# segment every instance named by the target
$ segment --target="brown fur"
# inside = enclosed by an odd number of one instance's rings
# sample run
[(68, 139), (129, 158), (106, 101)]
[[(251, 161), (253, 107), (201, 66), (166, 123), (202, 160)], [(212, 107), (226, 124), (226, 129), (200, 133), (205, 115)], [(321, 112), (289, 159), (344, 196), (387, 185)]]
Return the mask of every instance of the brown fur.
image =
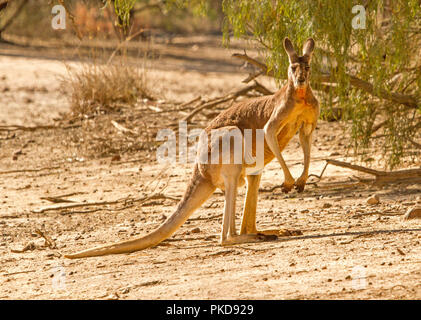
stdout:
[[(284, 45), (290, 61), (287, 84), (273, 95), (252, 99), (238, 103), (224, 111), (213, 120), (209, 124), (205, 131), (209, 138), (212, 130), (220, 131), (223, 135), (233, 129), (239, 129), (243, 134), (245, 129), (263, 129), (265, 134), (264, 149), (264, 165), (276, 157), (279, 161), (284, 172), (285, 180), (283, 187), (284, 192), (290, 191), (294, 185), (299, 192), (303, 191), (308, 175), (310, 156), (311, 135), (316, 125), (319, 112), (319, 106), (309, 84), (311, 54), (314, 47), (314, 41), (309, 38), (304, 46), (304, 55), (300, 57), (296, 54), (291, 42), (286, 37)], [(226, 245), (267, 239), (272, 235), (277, 234), (279, 230), (257, 231), (255, 222), (259, 183), (261, 174), (251, 175), (246, 175), (246, 169), (251, 166), (245, 163), (243, 158), (242, 164), (204, 163), (198, 162), (195, 166), (194, 173), (185, 193), (174, 214), (170, 217), (156, 230), (150, 234), (140, 238), (120, 243), (87, 250), (66, 256), (70, 258), (77, 258), (136, 251), (155, 245), (172, 235), (205, 200), (218, 188), (225, 190), (225, 204), (221, 236), (221, 244)], [(281, 154), (282, 151), (298, 130), (300, 134), (300, 140), (304, 153), (304, 169), (302, 174), (296, 181), (291, 175)], [(247, 190), (240, 235), (237, 235), (235, 224), (235, 209), (237, 188), (245, 182), (247, 177)], [(254, 157), (256, 154), (256, 142), (254, 137), (252, 151)], [(208, 144), (206, 149), (209, 155), (212, 150), (212, 145)], [(219, 147), (219, 157), (222, 152)]]

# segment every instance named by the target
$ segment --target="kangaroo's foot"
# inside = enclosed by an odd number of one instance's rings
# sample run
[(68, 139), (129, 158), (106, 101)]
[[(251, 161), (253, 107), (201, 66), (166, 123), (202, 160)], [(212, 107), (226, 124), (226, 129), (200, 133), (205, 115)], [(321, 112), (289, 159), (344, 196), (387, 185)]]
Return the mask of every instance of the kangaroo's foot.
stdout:
[(285, 181), (281, 186), (281, 188), (282, 192), (287, 193), (292, 190), (295, 184), (295, 181), (293, 180), (291, 181)]
[(269, 241), (273, 241), (279, 238), (275, 235), (268, 235), (257, 233), (255, 234), (246, 234), (230, 236), (225, 239), (221, 239), (221, 245), (224, 246), (238, 244), (251, 243)]
[(305, 187), (307, 178), (305, 177), (300, 177), (299, 180), (298, 178), (294, 184), (295, 188), (299, 193), (303, 192)]

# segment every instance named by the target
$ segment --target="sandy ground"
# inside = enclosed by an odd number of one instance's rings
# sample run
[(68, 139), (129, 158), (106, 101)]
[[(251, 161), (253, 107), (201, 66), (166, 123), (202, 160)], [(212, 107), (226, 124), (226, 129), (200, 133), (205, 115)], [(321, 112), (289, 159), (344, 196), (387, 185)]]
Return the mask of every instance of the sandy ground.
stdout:
[[(282, 194), (279, 188), (271, 192), (269, 188), (282, 183), (283, 176), (278, 163), (274, 161), (267, 166), (263, 175), (258, 210), (258, 229), (284, 228), (302, 232), (302, 235), (280, 238), (276, 241), (221, 247), (218, 242), (223, 206), (223, 194), (217, 191), (173, 237), (159, 246), (136, 253), (76, 260), (63, 259), (61, 254), (146, 234), (155, 228), (174, 211), (177, 202), (170, 199), (151, 200), (144, 203), (132, 202), (39, 212), (41, 209), (66, 205), (62, 203), (55, 204), (41, 198), (68, 195), (66, 199), (79, 203), (141, 197), (165, 186), (164, 194), (177, 197), (182, 195), (192, 170), (191, 164), (175, 164), (167, 168), (154, 160), (154, 155), (141, 162), (136, 154), (122, 155), (122, 161), (112, 161), (111, 157), (92, 157), (84, 155), (77, 142), (62, 143), (79, 134), (80, 128), (68, 130), (0, 131), (0, 299), (413, 299), (421, 299), (421, 220), (403, 220), (402, 215), (420, 199), (421, 184), (393, 184), (382, 186), (359, 182), (352, 176), (361, 174), (329, 165), (320, 183), (308, 185), (304, 193)], [(68, 103), (57, 79), (66, 74), (65, 64), (56, 60), (0, 55), (0, 125), (32, 125), (50, 124), (68, 111)], [(217, 96), (239, 86), (245, 75), (241, 70), (231, 73), (162, 69), (151, 72), (156, 91), (163, 99), (182, 102), (199, 95)], [(348, 161), (354, 160), (346, 156), (346, 144), (339, 124), (320, 121), (316, 131), (310, 172), (320, 174), (326, 157)], [(295, 136), (284, 153), (293, 175), (298, 177), (302, 169), (302, 151)], [(146, 121), (162, 123), (179, 118), (181, 114), (171, 113), (158, 116), (150, 109), (141, 116)], [(240, 223), (245, 190), (241, 188), (238, 199), (237, 227)], [(56, 243), (56, 249), (48, 248), (36, 229), (42, 231)], [(370, 207), (365, 199), (374, 193), (380, 197), (380, 204)], [(8, 172), (4, 171), (42, 169), (38, 171)], [(27, 247), (22, 253), (11, 252)]]

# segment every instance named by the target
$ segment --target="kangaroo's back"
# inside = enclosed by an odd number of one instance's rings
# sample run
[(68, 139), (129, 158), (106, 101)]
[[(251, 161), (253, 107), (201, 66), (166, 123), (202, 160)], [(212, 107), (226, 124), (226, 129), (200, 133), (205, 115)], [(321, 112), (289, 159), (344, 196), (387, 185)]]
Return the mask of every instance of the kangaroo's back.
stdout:
[(266, 123), (269, 119), (277, 102), (279, 102), (285, 94), (286, 85), (274, 94), (250, 99), (245, 100), (237, 103), (222, 112), (210, 122), (206, 129), (209, 130), (220, 128), (227, 126), (237, 126), (242, 131), (245, 129), (263, 129)]

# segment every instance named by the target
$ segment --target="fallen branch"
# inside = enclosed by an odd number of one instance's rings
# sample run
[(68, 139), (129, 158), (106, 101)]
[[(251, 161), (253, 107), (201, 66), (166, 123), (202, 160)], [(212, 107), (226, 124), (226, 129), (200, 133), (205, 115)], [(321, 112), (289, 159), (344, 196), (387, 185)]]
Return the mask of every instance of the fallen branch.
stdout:
[(376, 176), (375, 177), (375, 183), (394, 182), (404, 180), (409, 180), (421, 178), (421, 169), (409, 169), (390, 172), (376, 170), (364, 167), (357, 165), (352, 165), (352, 164), (336, 160), (327, 159), (327, 164), (330, 164), (362, 172)]
[(409, 138), (408, 137), (409, 142), (414, 146), (419, 149), (421, 149), (421, 144), (414, 141), (413, 139)]
[(170, 199), (176, 201), (181, 200), (178, 197), (168, 196), (161, 193), (155, 193), (150, 195), (139, 198), (125, 198), (112, 201), (105, 201), (86, 203), (78, 203), (67, 205), (54, 207), (50, 207), (42, 208), (38, 210), (32, 210), (31, 213), (43, 213), (48, 211), (63, 210), (81, 207), (95, 206), (99, 206), (115, 204), (124, 203), (131, 203), (140, 202), (140, 204), (150, 200), (159, 199)]
[(8, 276), (20, 274), (30, 273), (39, 271), (38, 269), (36, 270), (30, 270), (20, 271), (8, 273), (3, 274), (3, 276)]
[(31, 132), (37, 130), (60, 129), (71, 129), (81, 127), (81, 125), (71, 125), (63, 127), (58, 126), (54, 125), (43, 125), (30, 127), (18, 125), (2, 125), (4, 126), (0, 126), (0, 131), (16, 131), (20, 130), (25, 131), (29, 131)]
[(39, 229), (36, 229), (35, 232), (40, 236), (43, 238), (44, 238), (46, 246), (50, 248), (51, 249), (56, 249), (57, 247), (55, 241), (53, 240), (43, 232)]
[(197, 107), (190, 113), (185, 117), (184, 116), (183, 121), (190, 122), (193, 117), (197, 114), (203, 110), (208, 109), (222, 103), (232, 100), (234, 100), (240, 96), (244, 96), (249, 92), (253, 90), (257, 91), (262, 94), (267, 95), (273, 94), (272, 92), (266, 88), (256, 81), (255, 83), (247, 86), (225, 96), (213, 99), (205, 102)]
[[(203, 97), (199, 96), (178, 106), (178, 110), (177, 108), (176, 111), (183, 111), (187, 109), (186, 107), (197, 102), (201, 101)], [(161, 111), (164, 112), (166, 111)]]
[(307, 177), (315, 176), (313, 177), (315, 177), (319, 179), (318, 181), (320, 181), (321, 180), (324, 173), (329, 163), (326, 163), (320, 174), (321, 175), (311, 174)]
[(54, 166), (56, 167), (46, 167), (38, 169), (26, 169), (16, 170), (4, 171), (0, 171), (0, 175), (3, 174), (17, 173), (32, 172), (37, 172), (47, 170), (55, 169), (59, 169), (61, 167), (57, 166)]
[(10, 251), (13, 253), (25, 253), (27, 251), (32, 251), (36, 249), (37, 249), (37, 247), (34, 242), (29, 242), (21, 249), (11, 249)]
[[(14, 22), (16, 17), (18, 17), (24, 8), (27, 4), (29, 0), (22, 0), (21, 2), (13, 14), (9, 16), (8, 20), (4, 23), (0, 30), (0, 37), (1, 39), (1, 34)], [(7, 7), (8, 1), (4, 2), (6, 3), (2, 3), (2, 10), (6, 8), (6, 7), (3, 6), (6, 5)]]
[(123, 126), (116, 122), (117, 121), (112, 120), (111, 122), (112, 124), (119, 132), (124, 133), (129, 133), (134, 135), (138, 135), (138, 134), (135, 130), (129, 129)]

